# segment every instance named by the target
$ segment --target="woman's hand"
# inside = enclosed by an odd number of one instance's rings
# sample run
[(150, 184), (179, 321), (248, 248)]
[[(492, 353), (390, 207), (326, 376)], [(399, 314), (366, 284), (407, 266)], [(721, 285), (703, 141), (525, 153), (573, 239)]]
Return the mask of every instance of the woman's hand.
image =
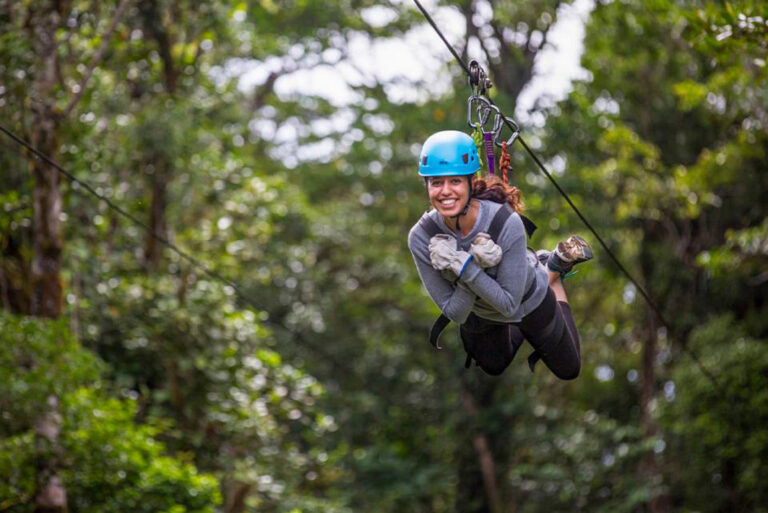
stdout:
[(449, 269), (458, 277), (460, 277), (470, 259), (474, 258), (469, 253), (456, 249), (456, 244), (455, 239), (446, 234), (437, 234), (430, 239), (429, 249), (431, 262), (434, 269), (439, 270), (444, 270)]
[(499, 264), (502, 258), (502, 248), (492, 240), (489, 234), (481, 232), (474, 238), (470, 249), (470, 253), (478, 264), (483, 268), (493, 267)]

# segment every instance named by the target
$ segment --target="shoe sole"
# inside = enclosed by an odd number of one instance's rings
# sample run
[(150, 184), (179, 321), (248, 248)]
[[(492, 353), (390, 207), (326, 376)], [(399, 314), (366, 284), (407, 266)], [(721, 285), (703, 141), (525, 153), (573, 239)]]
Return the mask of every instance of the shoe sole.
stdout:
[(571, 263), (574, 264), (586, 261), (593, 258), (593, 254), (590, 246), (584, 239), (576, 235), (572, 235), (564, 242), (559, 242), (557, 249), (559, 254), (566, 255), (572, 259)]

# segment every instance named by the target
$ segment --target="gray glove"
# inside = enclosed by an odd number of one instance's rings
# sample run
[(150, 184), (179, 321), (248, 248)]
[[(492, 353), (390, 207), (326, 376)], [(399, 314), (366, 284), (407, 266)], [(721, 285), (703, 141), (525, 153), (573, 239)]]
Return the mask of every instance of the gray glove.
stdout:
[(437, 270), (450, 270), (459, 278), (467, 263), (473, 257), (469, 253), (456, 249), (456, 244), (455, 239), (446, 234), (437, 234), (430, 239), (429, 249), (432, 266)]
[(499, 264), (502, 258), (502, 250), (500, 246), (495, 243), (487, 233), (481, 232), (473, 239), (470, 251), (478, 265), (484, 268), (494, 267)]

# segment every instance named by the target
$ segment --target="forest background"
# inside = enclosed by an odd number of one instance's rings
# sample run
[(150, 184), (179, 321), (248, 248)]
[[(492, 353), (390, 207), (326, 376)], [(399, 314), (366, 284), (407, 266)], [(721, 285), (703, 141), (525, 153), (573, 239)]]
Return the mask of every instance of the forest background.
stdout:
[[(405, 243), (408, 230), (428, 205), (414, 167), (421, 142), (434, 130), (466, 128), (467, 81), (437, 37), (407, 49), (430, 63), (412, 73), (377, 74), (359, 64), (375, 42), (402, 41), (429, 27), (409, 1), (327, 0), (120, 0), (1, 0), (0, 5), (0, 123), (61, 165), (63, 173), (0, 133), (0, 511), (165, 512), (568, 512), (768, 511), (768, 288), (767, 158), (768, 126), (768, 4), (763, 2), (597, 1), (586, 20), (582, 74), (560, 102), (542, 97), (522, 114), (524, 138), (658, 306), (662, 323), (518, 145), (513, 149), (513, 181), (523, 189), (528, 215), (541, 227), (530, 243), (547, 249), (571, 232), (584, 234), (595, 246), (597, 259), (568, 281), (569, 293), (582, 335), (583, 371), (576, 382), (559, 382), (541, 366), (531, 375), (521, 355), (500, 379), (467, 369), (455, 330), (445, 334), (442, 353), (429, 346), (425, 336), (437, 312), (421, 288)], [(464, 58), (478, 58), (493, 79), (493, 100), (511, 114), (567, 1), (464, 0), (428, 3)], [(293, 93), (284, 85), (322, 69), (344, 72), (338, 97)], [(242, 73), (254, 67), (267, 71), (240, 88)], [(182, 255), (191, 256), (214, 273), (207, 273)]]

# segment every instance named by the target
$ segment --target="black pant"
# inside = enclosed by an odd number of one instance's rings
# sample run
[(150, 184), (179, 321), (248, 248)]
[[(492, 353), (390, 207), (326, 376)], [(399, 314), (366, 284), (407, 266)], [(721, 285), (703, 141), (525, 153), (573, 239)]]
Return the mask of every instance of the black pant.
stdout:
[[(524, 339), (522, 332), (515, 324), (499, 323), (482, 318), (472, 313), (464, 324), (460, 325), (460, 334), (465, 351), (487, 373), (491, 375), (500, 375), (512, 361)], [(467, 364), (471, 363), (468, 358)]]
[(468, 354), (475, 359), (484, 371), (492, 375), (501, 374), (513, 359), (524, 339), (528, 340), (545, 364), (558, 378), (566, 380), (575, 379), (580, 373), (580, 340), (569, 305), (565, 302), (557, 302), (551, 288), (548, 288), (545, 298), (539, 306), (523, 318), (519, 323), (507, 324), (490, 321), (471, 314), (467, 320), (460, 328), (461, 339)]
[(560, 302), (556, 300), (552, 289), (548, 288), (546, 296), (539, 306), (523, 318), (518, 325), (525, 337), (539, 355), (548, 368), (560, 379), (569, 380), (577, 378), (580, 371), (580, 339), (570, 307), (567, 302)]

